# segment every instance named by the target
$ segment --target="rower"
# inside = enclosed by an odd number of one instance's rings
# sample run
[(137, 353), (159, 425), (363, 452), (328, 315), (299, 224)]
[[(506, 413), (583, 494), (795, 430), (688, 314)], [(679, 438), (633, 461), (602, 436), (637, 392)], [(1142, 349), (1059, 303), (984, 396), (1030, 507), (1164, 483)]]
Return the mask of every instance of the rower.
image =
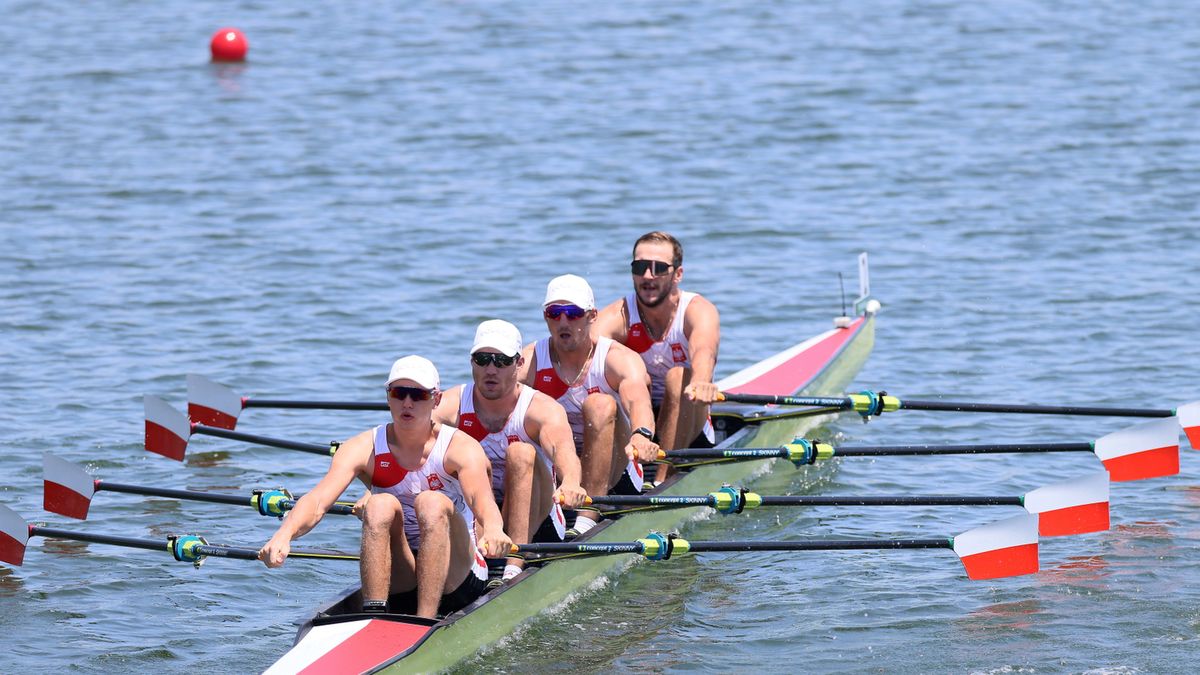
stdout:
[[(715, 439), (708, 412), (719, 391), (713, 380), (720, 339), (720, 323), (718, 311), (712, 303), (698, 294), (681, 290), (683, 251), (681, 243), (668, 232), (654, 231), (642, 235), (635, 243), (631, 265), (634, 291), (601, 310), (597, 323), (597, 335), (613, 339), (640, 354), (651, 379), (651, 396), (657, 415), (657, 440), (666, 451), (687, 447), (712, 447)], [(669, 466), (661, 465), (655, 479), (660, 482), (667, 477)]]
[[(582, 505), (586, 496), (580, 484), (580, 462), (575, 450), (565, 410), (556, 400), (518, 381), (518, 369), (523, 361), (521, 336), (517, 327), (507, 321), (487, 320), (478, 325), (471, 351), (472, 382), (447, 390), (433, 415), (439, 422), (457, 427), (479, 442), (491, 463), (491, 485), (494, 498), (501, 506), (505, 530), (517, 545), (533, 541), (562, 541), (566, 533), (562, 507), (575, 508)], [(518, 575), (523, 567), (523, 559), (510, 556), (499, 583)], [(556, 476), (561, 477), (561, 484), (556, 486)]]
[[(519, 378), (525, 384), (530, 385), (556, 399), (565, 408), (582, 466), (582, 487), (591, 495), (640, 493), (643, 480), (641, 462), (654, 461), (660, 448), (654, 441), (654, 419), (648, 388), (649, 381), (644, 365), (635, 352), (607, 338), (596, 338), (591, 331), (597, 316), (592, 289), (584, 278), (570, 274), (553, 278), (548, 286), (542, 311), (550, 336), (525, 347)], [(595, 526), (601, 517), (597, 509), (578, 509), (574, 534), (581, 534)]]
[(362, 519), (361, 568), (363, 612), (387, 612), (389, 600), (397, 611), (409, 612), (415, 595), (415, 614), (430, 618), (462, 608), (486, 591), (487, 571), (485, 557), (500, 557), (511, 551), (511, 541), (503, 530), (501, 515), (490, 490), (487, 458), (477, 440), (433, 419), (432, 412), (441, 399), (438, 371), (428, 359), (414, 355), (395, 360), (386, 384), (387, 400), (392, 421), (361, 433), (340, 445), (326, 474), (313, 489), (298, 500), (273, 537), (259, 550), (259, 558), (269, 567), (281, 567), (289, 553), (291, 541), (310, 531), (357, 476), (371, 491), (356, 503), (353, 511)]

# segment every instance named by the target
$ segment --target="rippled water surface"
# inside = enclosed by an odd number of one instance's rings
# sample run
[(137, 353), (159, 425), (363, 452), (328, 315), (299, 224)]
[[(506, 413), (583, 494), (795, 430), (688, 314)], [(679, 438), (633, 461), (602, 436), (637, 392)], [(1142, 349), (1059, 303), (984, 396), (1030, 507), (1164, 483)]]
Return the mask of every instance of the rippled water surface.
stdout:
[[(685, 241), (685, 286), (711, 297), (723, 314), (720, 373), (727, 374), (825, 328), (840, 308), (837, 272), (852, 286), (855, 254), (870, 251), (875, 295), (883, 301), (876, 349), (857, 383), (914, 398), (1167, 407), (1200, 398), (1195, 290), (1200, 162), (1200, 14), (1190, 2), (959, 2), (864, 0), (860, 2), (340, 3), (327, 7), (256, 3), (2, 3), (6, 67), (0, 95), (0, 500), (29, 517), (76, 529), (146, 537), (197, 531), (219, 541), (258, 547), (275, 523), (237, 509), (100, 493), (85, 524), (41, 512), (41, 452), (52, 451), (111, 481), (230, 492), (281, 484), (301, 492), (323, 473), (320, 458), (199, 437), (182, 466), (141, 450), (142, 395), (158, 394), (183, 407), (185, 373), (200, 372), (246, 393), (277, 398), (373, 397), (392, 358), (413, 351), (433, 357), (448, 383), (469, 377), (466, 353), (477, 321), (505, 316), (535, 339), (544, 282), (562, 272), (585, 274), (605, 302), (628, 290), (627, 251), (639, 233), (663, 227)], [(1189, 672), (1200, 654), (1200, 490), (1197, 453), (1185, 449), (1179, 477), (1114, 485), (1111, 532), (1044, 542), (1038, 576), (970, 583), (948, 551), (701, 555), (667, 566), (640, 565), (463, 667), (469, 671), (1068, 672)], [(0, 671), (260, 671), (291, 644), (294, 620), (358, 577), (353, 564), (292, 561), (282, 570), (217, 559), (196, 570), (153, 552), (35, 539), (22, 568), (0, 567)], [(761, 492), (1016, 494), (1099, 467), (1093, 457), (1077, 455), (849, 460), (806, 478), (781, 466), (758, 485)], [(995, 508), (778, 510), (702, 522), (695, 537), (947, 536), (998, 517)], [(853, 443), (1085, 441), (1124, 427), (1130, 420), (905, 412), (863, 425), (847, 417), (827, 433)], [(321, 443), (378, 423), (373, 414), (250, 410), (239, 429)], [(209, 34), (227, 22), (248, 31), (252, 61), (223, 67), (206, 63)], [(326, 522), (305, 543), (355, 548), (353, 523)]]

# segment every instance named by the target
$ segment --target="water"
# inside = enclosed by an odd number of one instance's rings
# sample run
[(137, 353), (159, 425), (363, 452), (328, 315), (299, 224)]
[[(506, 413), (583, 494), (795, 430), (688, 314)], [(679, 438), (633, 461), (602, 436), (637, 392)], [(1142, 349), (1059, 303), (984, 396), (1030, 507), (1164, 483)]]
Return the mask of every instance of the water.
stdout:
[[(71, 5), (3, 1), (7, 70), (0, 87), (0, 330), (0, 500), (31, 518), (75, 529), (140, 536), (199, 531), (216, 541), (259, 546), (275, 525), (247, 510), (99, 493), (86, 524), (41, 513), (41, 452), (52, 451), (111, 481), (228, 491), (280, 484), (306, 490), (323, 471), (319, 458), (198, 437), (182, 466), (141, 450), (141, 395), (158, 394), (183, 407), (185, 373), (200, 372), (246, 393), (279, 398), (371, 397), (396, 355), (417, 351), (436, 360), (447, 383), (465, 380), (473, 325), (484, 318), (508, 317), (532, 340), (543, 332), (537, 309), (546, 280), (564, 271), (586, 275), (605, 301), (628, 291), (627, 251), (639, 233), (663, 227), (685, 242), (685, 286), (712, 298), (723, 314), (720, 373), (727, 374), (825, 328), (839, 307), (836, 273), (852, 278), (857, 251), (871, 251), (875, 293), (884, 303), (876, 349), (858, 383), (915, 398), (1168, 407), (1199, 398), (1194, 290), (1200, 153), (1197, 16), (1188, 3), (862, 1), (857, 3), (347, 3), (312, 9), (247, 2)], [(1180, 477), (1113, 485), (1113, 530), (1102, 535), (1044, 541), (1040, 575), (970, 583), (948, 552), (701, 555), (666, 569), (641, 565), (464, 668), (488, 671), (703, 671), (1188, 672), (1200, 653), (1197, 456), (1185, 449)], [(0, 568), (0, 671), (261, 670), (290, 645), (294, 620), (357, 577), (353, 565), (296, 561), (270, 573), (255, 564), (213, 559), (199, 571), (151, 552), (35, 539), (21, 569)], [(1097, 468), (1094, 459), (1077, 456), (848, 460), (812, 485), (781, 469), (760, 490), (862, 493), (954, 491), (1015, 494)], [(1082, 441), (1119, 429), (1131, 420), (908, 413), (862, 425), (849, 418), (828, 432), (855, 443)], [(996, 509), (910, 508), (773, 511), (737, 517), (737, 536), (937, 536), (997, 518)], [(345, 437), (378, 421), (368, 413), (247, 411), (243, 430), (316, 442)], [(205, 61), (209, 34), (226, 22), (245, 29), (252, 45), (250, 64), (214, 67)], [(353, 525), (331, 519), (303, 543), (354, 548)], [(717, 537), (734, 531), (727, 518), (699, 524), (692, 536)]]

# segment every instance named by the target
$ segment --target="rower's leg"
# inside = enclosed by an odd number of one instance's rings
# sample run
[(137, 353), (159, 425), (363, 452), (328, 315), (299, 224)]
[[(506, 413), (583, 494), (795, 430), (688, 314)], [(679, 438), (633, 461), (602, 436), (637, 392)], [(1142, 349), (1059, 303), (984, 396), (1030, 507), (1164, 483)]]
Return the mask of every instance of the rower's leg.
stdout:
[[(505, 531), (516, 545), (529, 543), (532, 536), (532, 529), (540, 520), (533, 520), (531, 516), (532, 510), (535, 465), (540, 463), (537, 457), (537, 451), (532, 445), (522, 442), (511, 443), (506, 450), (506, 465), (504, 477), (504, 487), (503, 514)], [(520, 566), (522, 561), (518, 558), (509, 558), (507, 564)]]
[[(437, 491), (424, 491), (417, 495), (414, 502), (414, 509), (420, 530), (420, 546), (416, 561), (417, 583), (417, 615), (430, 618), (435, 618), (442, 595), (455, 589), (462, 583), (471, 567), (474, 555), (470, 551), (470, 538), (462, 519), (457, 513), (451, 500)], [(461, 538), (462, 542), (452, 541)]]
[(372, 495), (367, 501), (363, 511), (360, 569), (363, 601), (385, 602), (392, 591), (400, 592), (410, 590), (416, 585), (415, 560), (404, 533), (403, 507), (394, 495), (384, 493)]
[[(676, 449), (681, 446), (676, 444), (680, 433), (680, 419), (682, 392), (684, 387), (684, 370), (681, 366), (669, 369), (664, 378), (664, 392), (656, 422), (656, 433), (660, 447), (664, 450)], [(660, 482), (664, 480), (670, 475), (671, 469), (669, 465), (663, 464), (658, 467), (656, 474), (656, 481)]]
[[(596, 393), (589, 395), (585, 400), (582, 407), (584, 422), (584, 440), (581, 454), (582, 486), (589, 495), (606, 495), (614, 482), (614, 465), (616, 461), (614, 450), (615, 425), (618, 417), (617, 404), (613, 397), (606, 394)], [(622, 460), (616, 467), (625, 466)], [(619, 467), (615, 475), (619, 476)]]
[(681, 393), (690, 385), (693, 374), (691, 368), (677, 368), (681, 373), (680, 392), (678, 420), (672, 445), (667, 449), (677, 449), (687, 447), (700, 435), (708, 418), (710, 405), (693, 401)]

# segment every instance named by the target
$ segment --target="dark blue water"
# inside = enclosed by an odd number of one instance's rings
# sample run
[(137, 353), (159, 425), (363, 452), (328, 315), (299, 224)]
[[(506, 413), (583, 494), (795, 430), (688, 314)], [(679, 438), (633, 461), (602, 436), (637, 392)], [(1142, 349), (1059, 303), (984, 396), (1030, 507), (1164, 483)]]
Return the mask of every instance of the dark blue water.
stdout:
[[(507, 317), (532, 340), (544, 330), (537, 312), (546, 280), (565, 271), (586, 275), (603, 301), (628, 291), (627, 250), (642, 231), (667, 228), (685, 243), (685, 286), (714, 300), (723, 315), (720, 373), (727, 374), (823, 329), (839, 310), (838, 271), (852, 284), (856, 252), (872, 253), (874, 292), (884, 303), (876, 350), (858, 383), (914, 398), (1169, 407), (1198, 398), (1195, 293), (1200, 166), (1200, 25), (1189, 2), (861, 2), (346, 4), (308, 8), (250, 2), (62, 4), (2, 2), (6, 68), (0, 91), (0, 500), (31, 518), (84, 530), (145, 537), (196, 531), (218, 541), (258, 547), (275, 524), (248, 511), (100, 493), (85, 524), (41, 512), (41, 452), (52, 451), (111, 481), (226, 491), (276, 485), (307, 490), (324, 470), (319, 458), (198, 437), (182, 466), (141, 450), (141, 396), (156, 393), (183, 408), (185, 373), (200, 372), (249, 394), (279, 398), (371, 397), (395, 356), (418, 351), (436, 360), (447, 383), (469, 377), (466, 352), (478, 320)], [(668, 569), (640, 566), (467, 666), (474, 671), (707, 671), (1188, 672), (1200, 653), (1200, 526), (1196, 452), (1185, 449), (1180, 477), (1114, 485), (1111, 532), (1043, 542), (1041, 574), (1007, 581), (968, 582), (948, 552), (698, 556)], [(0, 671), (248, 671), (264, 668), (290, 645), (293, 620), (357, 577), (353, 564), (292, 561), (281, 570), (217, 559), (196, 570), (157, 553), (35, 539), (22, 568), (0, 567)], [(1094, 458), (1075, 456), (846, 460), (812, 484), (781, 468), (760, 485), (761, 491), (1020, 493), (1097, 468)], [(907, 412), (862, 425), (849, 417), (830, 432), (853, 443), (1083, 441), (1120, 429), (1131, 421)], [(995, 509), (779, 510), (738, 518), (736, 536), (941, 536), (997, 518)], [(248, 411), (243, 430), (316, 442), (345, 437), (378, 421), (368, 413)], [(223, 23), (243, 27), (252, 43), (248, 65), (208, 65), (207, 38)], [(304, 543), (354, 548), (354, 524), (334, 520)], [(730, 536), (730, 520), (711, 520), (695, 536)]]

